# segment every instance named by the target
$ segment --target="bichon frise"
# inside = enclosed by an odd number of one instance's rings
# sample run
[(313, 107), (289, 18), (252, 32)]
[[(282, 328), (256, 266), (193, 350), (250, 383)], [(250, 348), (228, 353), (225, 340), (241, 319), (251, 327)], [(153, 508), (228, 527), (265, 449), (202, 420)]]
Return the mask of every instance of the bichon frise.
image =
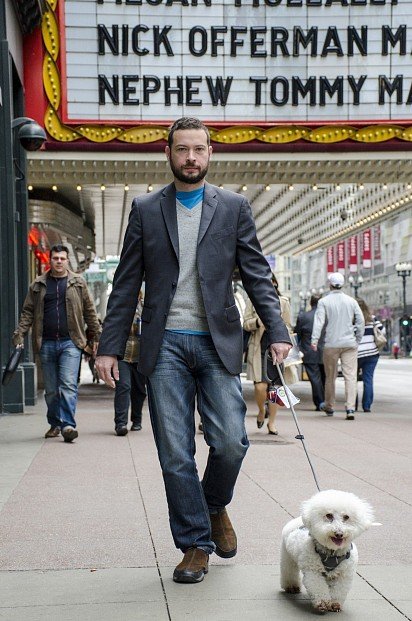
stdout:
[(373, 511), (370, 505), (353, 494), (334, 490), (320, 491), (302, 504), (302, 516), (287, 523), (282, 532), (281, 563), (281, 586), (287, 593), (298, 593), (301, 588), (301, 572), (304, 585), (315, 609), (319, 612), (340, 611), (350, 589), (358, 560), (358, 553), (353, 540), (372, 525)]

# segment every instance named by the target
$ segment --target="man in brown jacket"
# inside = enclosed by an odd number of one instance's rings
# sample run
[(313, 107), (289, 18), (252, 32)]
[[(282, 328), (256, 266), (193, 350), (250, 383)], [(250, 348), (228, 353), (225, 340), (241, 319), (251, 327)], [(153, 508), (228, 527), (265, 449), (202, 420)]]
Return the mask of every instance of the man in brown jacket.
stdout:
[(78, 393), (77, 380), (82, 351), (86, 346), (87, 341), (85, 327), (85, 323), (93, 337), (95, 352), (101, 330), (94, 304), (84, 279), (68, 269), (68, 248), (63, 245), (54, 245), (50, 251), (51, 270), (34, 280), (25, 299), (18, 326), (13, 335), (14, 346), (23, 346), (25, 334), (32, 328), (33, 352), (39, 354), (43, 371), (47, 409), (47, 418), (51, 428), (45, 433), (46, 438), (57, 437), (61, 431), (65, 442), (72, 442), (78, 435), (74, 418)]

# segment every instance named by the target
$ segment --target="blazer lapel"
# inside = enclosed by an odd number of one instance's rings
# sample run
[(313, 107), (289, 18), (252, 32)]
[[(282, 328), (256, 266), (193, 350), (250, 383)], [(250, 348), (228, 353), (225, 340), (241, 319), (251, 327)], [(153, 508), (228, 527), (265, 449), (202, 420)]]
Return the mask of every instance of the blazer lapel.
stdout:
[(176, 203), (176, 194), (174, 184), (169, 184), (164, 190), (161, 199), (161, 207), (163, 215), (170, 239), (174, 249), (177, 258), (179, 261), (179, 248), (177, 224)]
[(203, 203), (202, 208), (202, 213), (198, 237), (198, 245), (201, 242), (207, 230), (214, 215), (218, 202), (216, 198), (216, 192), (212, 185), (206, 182), (205, 187)]

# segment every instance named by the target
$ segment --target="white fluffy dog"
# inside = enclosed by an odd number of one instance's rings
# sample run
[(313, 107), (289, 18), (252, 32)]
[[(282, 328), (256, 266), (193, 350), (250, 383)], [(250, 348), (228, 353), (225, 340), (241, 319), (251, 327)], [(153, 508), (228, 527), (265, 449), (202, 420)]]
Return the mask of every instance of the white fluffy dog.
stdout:
[(282, 532), (281, 563), (281, 586), (287, 593), (298, 593), (301, 588), (301, 572), (304, 585), (315, 609), (319, 612), (340, 611), (350, 589), (358, 560), (358, 553), (353, 540), (372, 524), (373, 511), (370, 505), (353, 494), (334, 490), (320, 491), (302, 504), (302, 516), (287, 523)]

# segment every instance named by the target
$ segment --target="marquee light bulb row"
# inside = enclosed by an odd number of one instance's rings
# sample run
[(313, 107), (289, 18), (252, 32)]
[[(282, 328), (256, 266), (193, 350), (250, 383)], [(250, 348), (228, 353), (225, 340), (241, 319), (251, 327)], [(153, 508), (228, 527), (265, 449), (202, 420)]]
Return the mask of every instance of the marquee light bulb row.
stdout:
[[(76, 184), (76, 189), (79, 193), (83, 190), (83, 186), (80, 184)], [(148, 184), (147, 188), (147, 192), (153, 192), (153, 184)], [(103, 182), (100, 186), (100, 190), (103, 192), (106, 191), (106, 186)], [(26, 187), (28, 191), (31, 192), (34, 190), (34, 186), (30, 184)], [(124, 186), (124, 191), (127, 192), (130, 190), (130, 186), (126, 183)], [(245, 183), (242, 187), (242, 191), (247, 191), (248, 187)], [(58, 192), (58, 186), (53, 184), (52, 190)], [(271, 185), (266, 185), (264, 190), (268, 191), (271, 189)], [(219, 188), (223, 189), (224, 185), (220, 183)], [(290, 186), (290, 189), (293, 189), (293, 186)]]
[[(317, 191), (320, 187), (316, 182), (312, 186), (312, 191)], [(147, 192), (153, 192), (153, 185), (149, 184), (147, 187)], [(99, 187), (103, 193), (106, 189), (106, 185), (102, 183)], [(362, 182), (357, 186), (358, 190), (363, 190), (365, 186)], [(124, 191), (127, 192), (130, 190), (129, 184), (125, 183), (124, 187)], [(27, 186), (28, 191), (32, 192), (35, 187), (31, 184)], [(272, 186), (268, 184), (264, 186), (265, 191), (270, 191)], [(82, 185), (78, 184), (75, 189), (79, 192), (83, 189)], [(340, 191), (342, 186), (338, 183), (335, 187), (335, 191)], [(248, 187), (245, 183), (241, 188), (243, 192), (248, 190)], [(292, 183), (288, 187), (289, 191), (294, 191), (295, 187)], [(58, 186), (53, 184), (52, 190), (56, 192), (58, 191)], [(388, 185), (385, 183), (381, 186), (383, 190), (388, 189)], [(408, 190), (412, 189), (412, 184), (409, 183), (405, 186)], [(220, 183), (219, 188), (223, 189), (224, 185)]]
[[(385, 215), (389, 214), (395, 210), (412, 201), (412, 194), (404, 198), (393, 202), (384, 207), (378, 209), (373, 213), (360, 219), (360, 220), (329, 236), (327, 239), (328, 244), (329, 244), (344, 236), (354, 232), (359, 229), (368, 225), (372, 225), (375, 221)], [(322, 240), (304, 248), (304, 252), (310, 252), (319, 248), (325, 246), (325, 239)], [(412, 184), (408, 184), (408, 189), (412, 188)]]

